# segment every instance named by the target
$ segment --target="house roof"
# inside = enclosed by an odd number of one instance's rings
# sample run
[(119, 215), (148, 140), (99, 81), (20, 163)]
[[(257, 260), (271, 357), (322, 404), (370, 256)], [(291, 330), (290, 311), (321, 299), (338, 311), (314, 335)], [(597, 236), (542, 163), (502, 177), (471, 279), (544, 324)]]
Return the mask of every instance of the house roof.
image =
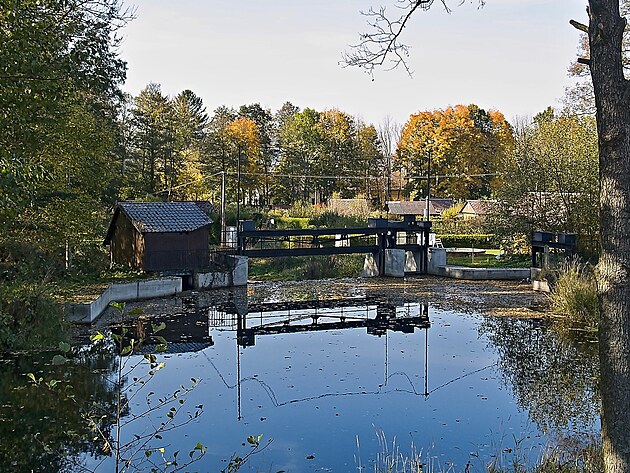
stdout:
[[(423, 215), (426, 204), (426, 199), (416, 201), (393, 201), (387, 202), (389, 213), (396, 215)], [(432, 215), (439, 215), (447, 209), (453, 206), (454, 202), (453, 199), (437, 199), (431, 198), (429, 204), (429, 213)]]
[(459, 213), (465, 214), (484, 215), (488, 214), (493, 206), (497, 204), (497, 201), (493, 200), (467, 200), (465, 205)]
[(105, 240), (105, 244), (110, 243), (115, 227), (115, 223), (121, 212), (125, 214), (140, 233), (171, 233), (190, 232), (212, 224), (212, 220), (205, 211), (211, 208), (210, 202), (141, 202), (123, 201), (118, 204), (108, 230)]

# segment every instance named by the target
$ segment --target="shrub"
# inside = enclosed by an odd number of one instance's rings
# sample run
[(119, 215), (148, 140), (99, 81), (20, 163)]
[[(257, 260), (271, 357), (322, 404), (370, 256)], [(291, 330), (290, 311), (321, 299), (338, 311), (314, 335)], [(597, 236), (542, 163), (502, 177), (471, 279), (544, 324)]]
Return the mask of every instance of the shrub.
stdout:
[(48, 294), (47, 283), (37, 284), (23, 284), (0, 287), (0, 351), (7, 351), (37, 348), (41, 349), (49, 348), (57, 345), (59, 341), (65, 337), (65, 322), (60, 308)]
[(367, 218), (356, 216), (348, 216), (340, 215), (331, 211), (327, 211), (310, 218), (310, 224), (317, 228), (339, 228), (362, 227), (367, 226)]
[(572, 322), (591, 327), (596, 327), (598, 323), (599, 309), (598, 304), (596, 283), (594, 275), (590, 265), (580, 263), (576, 258), (568, 262), (563, 263), (557, 273), (556, 280), (550, 295), (551, 308), (556, 313), (570, 318)]

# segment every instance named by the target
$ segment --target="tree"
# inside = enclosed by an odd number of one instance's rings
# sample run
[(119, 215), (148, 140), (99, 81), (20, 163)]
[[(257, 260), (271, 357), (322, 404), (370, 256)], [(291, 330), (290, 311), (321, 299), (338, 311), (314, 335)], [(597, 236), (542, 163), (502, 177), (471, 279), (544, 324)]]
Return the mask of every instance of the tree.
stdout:
[(209, 120), (202, 99), (190, 90), (186, 89), (178, 94), (172, 101), (174, 116), (175, 150), (172, 166), (174, 175), (173, 184), (170, 189), (169, 198), (177, 200), (199, 200), (207, 195), (206, 186), (203, 180), (202, 169), (203, 154)]
[(27, 242), (44, 248), (52, 254), (59, 245), (71, 238), (93, 238), (106, 203), (112, 200), (110, 184), (113, 178), (112, 160), (116, 130), (116, 109), (122, 97), (119, 87), (125, 79), (125, 64), (117, 55), (117, 31), (130, 17), (117, 0), (70, 0), (63, 2), (51, 0), (27, 0), (19, 2), (4, 2), (0, 14), (0, 161), (0, 224), (3, 240)]
[(388, 116), (386, 116), (379, 126), (378, 129), (379, 140), (382, 147), (381, 151), (386, 160), (386, 176), (385, 201), (390, 201), (392, 193), (392, 176), (393, 168), (392, 166), (395, 148), (400, 138), (401, 127)]
[(365, 197), (375, 203), (379, 208), (383, 208), (386, 200), (386, 189), (389, 170), (389, 162), (383, 154), (383, 148), (378, 131), (373, 125), (368, 125), (359, 121), (357, 127), (356, 135), (357, 147), (357, 166), (359, 173), (357, 174), (364, 178), (363, 184), (360, 190)]
[[(569, 66), (569, 74), (576, 79), (576, 83), (565, 90), (564, 104), (572, 113), (581, 114), (596, 115), (595, 103), (593, 85), (587, 65), (576, 60)], [(630, 30), (626, 29), (623, 36), (622, 47), (624, 70), (627, 77), (630, 69)], [(580, 36), (577, 54), (578, 58), (589, 56), (589, 36), (585, 33)], [(630, 0), (620, 0), (620, 12), (623, 17), (627, 18), (630, 14)]]
[(261, 194), (262, 198), (261, 204), (267, 205), (271, 202), (270, 187), (270, 175), (277, 162), (277, 151), (273, 145), (274, 126), (273, 117), (270, 111), (262, 108), (259, 103), (241, 106), (239, 110), (239, 114), (244, 117), (249, 118), (255, 123), (258, 129), (259, 142), (260, 146), (259, 162), (261, 170), (263, 174)]
[(237, 176), (237, 181), (233, 187), (236, 198), (235, 200), (240, 204), (244, 197), (251, 203), (258, 200), (259, 196), (257, 179), (260, 169), (260, 155), (261, 151), (259, 130), (256, 124), (252, 119), (244, 117), (239, 117), (227, 126), (226, 131), (229, 147), (229, 154), (232, 160), (236, 165), (235, 169)]
[(426, 176), (429, 172), (428, 168), (430, 159), (430, 174), (436, 178), (432, 194), (459, 199), (466, 199), (488, 197), (491, 191), (491, 177), (495, 173), (497, 162), (501, 160), (509, 148), (511, 141), (511, 131), (502, 114), (498, 112), (487, 112), (474, 105), (465, 106), (460, 105), (446, 109), (430, 111), (413, 114), (403, 128), (397, 151), (397, 160), (410, 178), (409, 187), (413, 197), (426, 196), (426, 180), (418, 179), (419, 176)]
[(165, 187), (172, 186), (174, 168), (172, 161), (175, 150), (174, 110), (170, 101), (161, 91), (160, 84), (150, 83), (138, 95), (134, 100), (131, 112), (133, 117), (133, 145), (137, 158), (139, 181), (146, 193), (155, 193), (159, 187)]
[(525, 240), (533, 230), (576, 233), (595, 241), (599, 226), (599, 191), (596, 120), (589, 116), (565, 115), (556, 118), (552, 109), (548, 109), (536, 115), (532, 122), (518, 124), (515, 129), (514, 147), (498, 165), (499, 175), (495, 195), (499, 202), (492, 217), (493, 223), (498, 232), (504, 234), (512, 241), (514, 235), (522, 234)]
[[(630, 196), (630, 85), (624, 76), (623, 49), (623, 37), (627, 22), (620, 16), (620, 0), (588, 0), (589, 25), (571, 21), (574, 26), (588, 35), (590, 58), (584, 58), (579, 61), (589, 67), (593, 84), (597, 117), (600, 180), (600, 238), (601, 252), (597, 270), (601, 317), (599, 331), (602, 414), (602, 434), (606, 473), (630, 472), (630, 411), (627, 407), (630, 403), (630, 310)], [(406, 24), (417, 10), (430, 8), (433, 0), (406, 0), (398, 3), (403, 9), (402, 16), (394, 20), (387, 19), (384, 9), (378, 11), (370, 10), (376, 30), (362, 36), (362, 41), (355, 53), (346, 56), (346, 64), (363, 67), (370, 72), (391, 55), (394, 59), (394, 65), (403, 63), (407, 48), (399, 39)]]
[(319, 112), (309, 108), (295, 114), (290, 118), (286, 120), (279, 130), (278, 138), (280, 146), (278, 172), (279, 176), (278, 194), (284, 203), (305, 202), (309, 201), (310, 196), (315, 189), (315, 184), (312, 178), (306, 177), (312, 174), (312, 169), (318, 152), (319, 136), (318, 132)]

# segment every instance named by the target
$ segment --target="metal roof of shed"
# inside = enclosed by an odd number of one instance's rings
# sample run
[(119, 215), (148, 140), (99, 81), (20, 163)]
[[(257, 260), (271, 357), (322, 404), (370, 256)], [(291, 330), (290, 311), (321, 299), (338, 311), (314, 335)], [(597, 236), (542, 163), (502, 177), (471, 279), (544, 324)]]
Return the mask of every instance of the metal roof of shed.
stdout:
[(140, 233), (171, 233), (190, 232), (210, 225), (213, 221), (204, 210), (212, 206), (207, 202), (142, 202), (124, 201), (119, 203), (112, 219), (105, 242), (109, 242), (112, 236), (115, 222), (121, 211), (127, 216)]

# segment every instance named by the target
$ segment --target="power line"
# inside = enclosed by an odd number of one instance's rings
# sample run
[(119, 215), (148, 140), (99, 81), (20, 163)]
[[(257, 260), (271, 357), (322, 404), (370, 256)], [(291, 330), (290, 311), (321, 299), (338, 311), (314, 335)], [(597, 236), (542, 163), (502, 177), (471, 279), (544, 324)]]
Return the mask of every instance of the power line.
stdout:
[[(246, 172), (240, 172), (241, 176), (276, 178), (316, 179), (325, 180), (379, 180), (386, 179), (386, 176), (379, 176), (319, 175), (297, 174), (273, 173), (268, 174), (264, 173)], [(467, 174), (461, 173), (459, 174), (454, 174), (430, 175), (428, 178), (426, 175), (404, 176), (400, 177), (408, 180), (443, 179), (485, 177), (489, 177), (501, 175), (501, 173), (483, 173)], [(194, 180), (155, 192), (149, 195), (156, 195), (170, 192), (177, 189), (205, 181), (224, 173), (223, 170), (219, 172)], [(225, 176), (237, 176), (238, 172), (225, 172)]]

